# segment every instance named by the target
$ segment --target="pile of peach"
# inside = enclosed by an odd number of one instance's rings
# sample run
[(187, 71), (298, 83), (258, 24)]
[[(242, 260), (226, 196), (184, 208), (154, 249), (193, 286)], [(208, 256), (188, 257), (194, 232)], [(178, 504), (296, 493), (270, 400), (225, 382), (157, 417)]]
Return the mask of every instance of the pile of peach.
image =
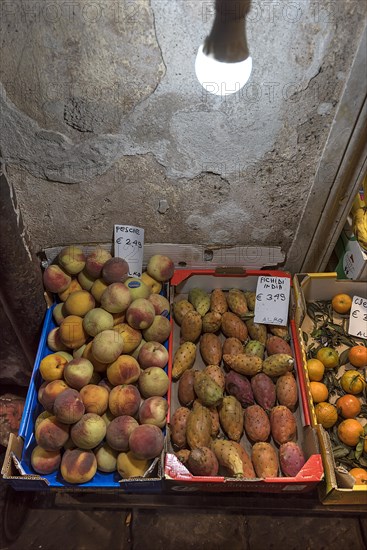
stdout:
[(38, 399), (44, 410), (37, 418), (35, 424), (35, 437), (37, 445), (30, 456), (34, 471), (45, 476), (60, 469), (62, 478), (69, 483), (85, 483), (93, 478), (97, 470), (110, 473), (116, 471), (124, 478), (143, 476), (155, 458), (160, 456), (164, 443), (162, 429), (165, 425), (168, 407), (165, 397), (170, 381), (164, 369), (168, 361), (168, 351), (163, 344), (168, 339), (171, 329), (168, 300), (160, 294), (163, 283), (171, 278), (174, 268), (172, 259), (158, 254), (151, 257), (141, 278), (129, 277), (129, 266), (123, 258), (114, 258), (103, 248), (97, 247), (86, 257), (78, 246), (70, 246), (61, 250), (56, 263), (49, 266), (44, 273), (44, 285), (47, 290), (58, 295), (60, 302), (53, 308), (53, 316), (56, 326), (48, 334), (47, 345), (52, 352), (42, 359), (39, 369), (44, 381), (38, 390)]

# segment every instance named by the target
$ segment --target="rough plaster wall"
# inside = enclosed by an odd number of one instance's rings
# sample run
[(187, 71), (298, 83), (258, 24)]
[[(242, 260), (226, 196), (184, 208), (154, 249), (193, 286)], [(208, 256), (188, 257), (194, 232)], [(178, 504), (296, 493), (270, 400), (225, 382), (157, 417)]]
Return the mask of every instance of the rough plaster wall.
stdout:
[[(73, 10), (63, 0), (43, 3), (19, 0), (7, 6), (2, 18), (1, 39), (4, 52), (0, 62), (1, 79), (4, 85), (2, 116), (2, 155), (8, 165), (7, 172), (15, 188), (35, 249), (58, 244), (111, 239), (112, 224), (118, 222), (144, 225), (148, 242), (191, 242), (199, 244), (278, 244), (287, 252), (294, 235), (312, 182), (366, 17), (366, 3), (355, 0), (280, 2), (253, 1), (247, 28), (254, 68), (250, 81), (242, 93), (223, 99), (204, 94), (194, 75), (196, 50), (209, 30), (213, 16), (212, 2), (172, 0), (101, 1), (95, 4), (86, 0), (72, 2)], [(159, 213), (159, 200), (166, 200), (169, 208)]]

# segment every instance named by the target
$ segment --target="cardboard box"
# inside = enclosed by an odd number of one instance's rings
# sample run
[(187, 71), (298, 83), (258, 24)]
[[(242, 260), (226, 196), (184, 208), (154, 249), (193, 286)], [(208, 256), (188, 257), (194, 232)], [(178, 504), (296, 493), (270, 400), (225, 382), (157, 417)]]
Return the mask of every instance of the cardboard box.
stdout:
[[(279, 477), (253, 480), (224, 477), (223, 475), (212, 477), (201, 477), (192, 475), (182, 463), (178, 460), (173, 451), (168, 432), (165, 462), (165, 487), (168, 491), (247, 492), (253, 491), (270, 493), (291, 492), (305, 492), (314, 488), (319, 482), (324, 474), (315, 431), (310, 421), (305, 393), (303, 376), (299, 376), (300, 363), (299, 352), (294, 337), (295, 324), (291, 321), (290, 325), (292, 342), (296, 363), (295, 374), (298, 385), (299, 404), (296, 410), (295, 415), (297, 421), (298, 441), (306, 455), (306, 463), (297, 476), (293, 478)], [(277, 271), (252, 271), (236, 270), (234, 274), (229, 270), (183, 270), (176, 272), (171, 282), (171, 302), (186, 297), (190, 289), (195, 287), (202, 288), (209, 292), (215, 288), (221, 288), (225, 290), (232, 288), (239, 288), (245, 290), (255, 290), (259, 275), (290, 277), (290, 275)], [(170, 352), (169, 375), (171, 379), (173, 355), (179, 344), (180, 327), (174, 322), (170, 342)], [(179, 405), (177, 391), (178, 382), (171, 382), (169, 394), (170, 408), (171, 416)], [(194, 368), (200, 369), (204, 367), (198, 350)], [(245, 434), (241, 442), (248, 452), (252, 448)]]
[(47, 310), (33, 371), (28, 391), (18, 436), (11, 434), (2, 469), (3, 478), (17, 490), (63, 490), (61, 489), (84, 491), (123, 491), (127, 493), (158, 493), (162, 491), (163, 463), (163, 451), (161, 457), (154, 460), (143, 478), (134, 478), (122, 480), (117, 471), (112, 473), (105, 473), (98, 470), (92, 480), (83, 484), (68, 484), (61, 476), (59, 470), (51, 474), (42, 476), (35, 473), (31, 466), (30, 460), (32, 451), (36, 444), (34, 433), (34, 424), (37, 417), (44, 409), (38, 401), (37, 392), (43, 381), (39, 369), (40, 361), (47, 355), (54, 352), (47, 347), (47, 336), (50, 330), (56, 326), (52, 316), (52, 311), (56, 304), (47, 303), (49, 306)]
[(312, 322), (307, 313), (307, 302), (331, 300), (333, 296), (339, 293), (346, 293), (352, 296), (367, 297), (367, 286), (366, 281), (359, 281), (339, 280), (336, 273), (318, 273), (316, 274), (297, 274), (293, 280), (293, 285), (295, 300), (295, 309), (294, 313), (303, 365), (303, 370), (312, 425), (316, 427), (325, 471), (325, 479), (319, 487), (320, 500), (325, 504), (362, 504), (367, 505), (367, 486), (353, 486), (353, 481), (350, 475), (343, 470), (337, 468), (334, 460), (330, 438), (327, 432), (317, 421), (310, 391), (306, 364), (307, 360), (306, 352), (307, 348), (303, 336), (303, 332), (309, 333), (312, 329)]

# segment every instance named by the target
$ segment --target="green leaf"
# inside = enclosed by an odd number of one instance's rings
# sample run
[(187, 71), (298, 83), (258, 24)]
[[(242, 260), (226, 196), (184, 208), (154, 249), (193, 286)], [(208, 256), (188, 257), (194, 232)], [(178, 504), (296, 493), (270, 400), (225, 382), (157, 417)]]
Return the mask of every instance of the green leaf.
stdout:
[(308, 334), (306, 332), (302, 332), (303, 339), (306, 345), (307, 345), (309, 338)]
[(367, 458), (366, 460), (363, 456), (359, 458), (359, 462), (361, 466), (366, 467), (367, 467)]

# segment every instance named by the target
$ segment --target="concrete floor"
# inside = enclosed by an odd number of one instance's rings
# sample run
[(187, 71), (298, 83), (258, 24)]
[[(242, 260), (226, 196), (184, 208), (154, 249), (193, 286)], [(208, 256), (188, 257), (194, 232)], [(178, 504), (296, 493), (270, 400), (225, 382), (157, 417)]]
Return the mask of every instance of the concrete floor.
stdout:
[[(211, 495), (203, 496), (174, 495), (161, 496), (125, 495), (112, 501), (108, 498), (84, 495), (81, 499), (76, 495), (61, 494), (55, 495), (40, 493), (32, 494), (13, 492), (1, 480), (0, 485), (2, 520), (1, 550), (102, 550), (154, 550), (169, 549), (221, 550), (228, 547), (232, 550), (319, 550), (340, 549), (366, 550), (367, 524), (365, 513), (342, 510), (321, 508), (315, 494), (302, 499), (291, 496), (273, 500), (262, 495), (248, 497)], [(6, 540), (5, 533), (12, 530), (18, 536), (11, 542)], [(23, 516), (22, 509), (28, 510)]]

